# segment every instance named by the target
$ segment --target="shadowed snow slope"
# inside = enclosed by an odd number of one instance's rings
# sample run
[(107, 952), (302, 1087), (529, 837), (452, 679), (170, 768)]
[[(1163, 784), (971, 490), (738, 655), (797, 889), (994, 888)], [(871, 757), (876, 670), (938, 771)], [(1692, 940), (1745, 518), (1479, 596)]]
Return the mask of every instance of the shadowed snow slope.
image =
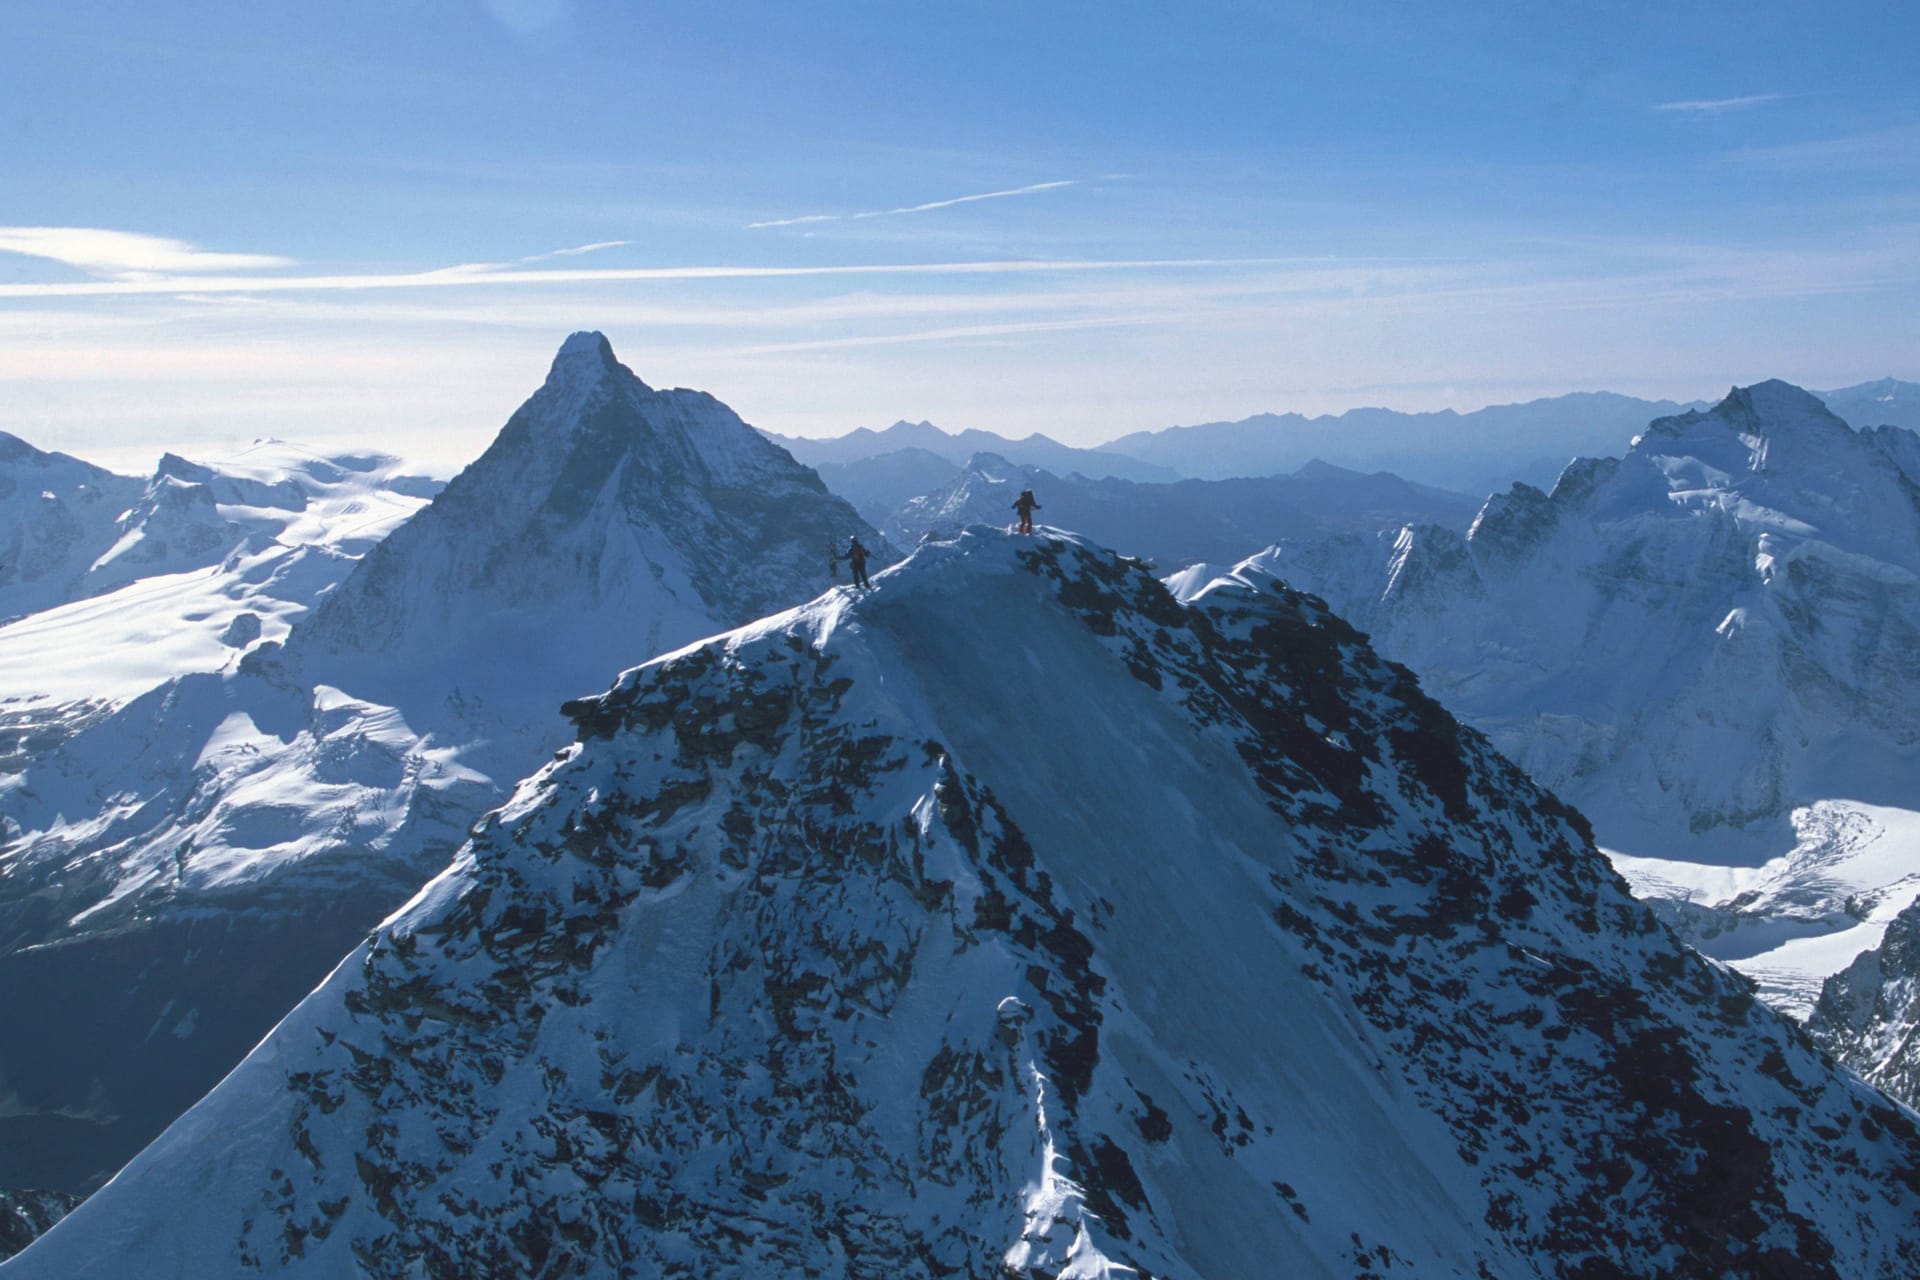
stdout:
[[(238, 663), (168, 679), (114, 706), (77, 708), (0, 783), (0, 1103), (0, 1184), (89, 1190), (214, 1084), (367, 930), (445, 865), (475, 819), (569, 736), (557, 706), (643, 658), (809, 597), (827, 582), (826, 531), (872, 533), (809, 473), (706, 395), (649, 389), (617, 362), (597, 333), (568, 339), (545, 385), (514, 415), (493, 446), (414, 518), (377, 546), (281, 643), (256, 638)], [(301, 489), (262, 472), (244, 492), (211, 494), (226, 520), (240, 504), (298, 519)], [(181, 484), (211, 484), (175, 458), (162, 472)], [(146, 578), (114, 594), (161, 590)]]
[(1523, 486), (1489, 500), (1467, 536), (1423, 526), (1381, 536), (1285, 545), (1259, 559), (1294, 584), (1322, 595), (1518, 763), (1592, 817), (1600, 838), (1641, 893), (1671, 902), (1671, 920), (1704, 950), (1739, 966), (1788, 1010), (1805, 1012), (1824, 978), (1876, 941), (1893, 915), (1920, 893), (1920, 452), (1920, 437), (1899, 427), (1853, 431), (1804, 391), (1775, 381), (1734, 391), (1716, 408), (1655, 421), (1622, 459), (1578, 460), (1548, 494)]
[(275, 1274), (401, 1276), (1289, 1277), (1896, 1276), (1920, 1269), (1920, 1141), (1911, 1116), (1813, 1051), (1801, 1033), (1659, 927), (1589, 843), (1580, 820), (1451, 718), (1318, 603), (1253, 570), (1216, 582), (1183, 607), (1138, 564), (1048, 531), (1030, 539), (980, 530), (922, 548), (859, 598), (844, 590), (624, 673), (607, 694), (568, 705), (579, 737), (484, 821), (451, 866), (350, 956), (221, 1086), (63, 1224), (0, 1272), (8, 1280)]

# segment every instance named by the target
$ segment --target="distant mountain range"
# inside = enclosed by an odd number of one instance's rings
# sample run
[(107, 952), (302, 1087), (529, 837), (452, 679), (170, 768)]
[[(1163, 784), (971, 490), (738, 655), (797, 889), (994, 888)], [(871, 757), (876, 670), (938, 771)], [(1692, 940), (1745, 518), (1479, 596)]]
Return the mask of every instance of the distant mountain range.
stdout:
[(1422, 483), (1474, 494), (1493, 492), (1518, 481), (1546, 485), (1576, 456), (1616, 456), (1649, 421), (1693, 406), (1599, 392), (1579, 393), (1462, 413), (1450, 410), (1414, 413), (1367, 407), (1310, 419), (1298, 414), (1264, 414), (1233, 422), (1217, 422), (1123, 435), (1102, 448), (1166, 466), (1186, 476), (1211, 479), (1289, 472), (1313, 458), (1364, 471), (1387, 471)]
[(901, 505), (882, 526), (902, 546), (929, 536), (950, 536), (973, 524), (1004, 526), (1012, 521), (1011, 503), (1023, 488), (1032, 488), (1043, 502), (1037, 518), (1044, 525), (1075, 531), (1115, 549), (1173, 569), (1200, 560), (1238, 560), (1248, 548), (1288, 538), (1375, 530), (1415, 521), (1464, 529), (1480, 505), (1475, 499), (1409, 483), (1391, 475), (1365, 475), (1314, 461), (1293, 475), (1228, 480), (1151, 483), (1057, 475), (1037, 467), (1022, 467), (994, 454), (979, 454), (948, 485)]
[(1015, 441), (987, 431), (969, 429), (952, 434), (926, 421), (915, 423), (900, 421), (881, 431), (861, 427), (840, 437), (821, 439), (783, 436), (769, 432), (763, 434), (791, 452), (797, 460), (814, 467), (835, 467), (905, 450), (916, 450), (960, 467), (976, 453), (991, 452), (1025, 465), (1032, 465), (1065, 475), (1077, 471), (1095, 479), (1109, 476), (1140, 481), (1170, 481), (1183, 477), (1171, 468), (1107, 451), (1072, 447), (1037, 433)]
[(1857, 428), (1863, 429), (1876, 426), (1896, 426), (1920, 431), (1920, 385), (1891, 378), (1885, 378), (1837, 390), (1814, 392), (1833, 413)]
[[(1016, 442), (979, 429), (952, 435), (928, 423), (898, 423), (882, 432), (862, 428), (831, 440), (773, 437), (871, 516), (953, 480), (931, 461), (936, 458), (957, 469), (978, 452), (1056, 473), (1153, 481), (1286, 475), (1315, 460), (1367, 473), (1384, 471), (1424, 485), (1477, 495), (1501, 491), (1517, 480), (1546, 489), (1575, 456), (1619, 456), (1650, 420), (1705, 406), (1592, 391), (1459, 413), (1452, 410), (1412, 413), (1370, 407), (1314, 417), (1289, 413), (1131, 433), (1093, 449), (1075, 449), (1038, 434)], [(1851, 425), (1920, 427), (1920, 385), (1890, 378), (1816, 394)], [(873, 459), (915, 452), (880, 468)]]

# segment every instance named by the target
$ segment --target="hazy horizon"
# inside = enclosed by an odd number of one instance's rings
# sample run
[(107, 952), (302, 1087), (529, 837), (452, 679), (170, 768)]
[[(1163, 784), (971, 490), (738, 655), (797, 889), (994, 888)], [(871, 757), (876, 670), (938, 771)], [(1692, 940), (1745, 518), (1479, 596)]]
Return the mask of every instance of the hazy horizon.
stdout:
[(27, 0), (10, 11), (0, 55), (14, 102), (0, 122), (0, 161), (11, 179), (0, 217), (0, 430), (86, 458), (218, 449), (263, 436), (440, 458), (473, 457), (538, 381), (566, 332), (596, 327), (649, 384), (709, 390), (759, 427), (819, 437), (904, 419), (1089, 445), (1169, 425), (1368, 407), (1462, 411), (1592, 389), (1685, 402), (1772, 377), (1823, 390), (1910, 372), (1920, 328), (1920, 87), (1908, 73), (1920, 16), (1871, 4), (1522, 9), (1212, 3), (1168, 9), (959, 3), (932, 12), (851, 5), (639, 9), (602, 0), (432, 0), (412, 6), (70, 6)]

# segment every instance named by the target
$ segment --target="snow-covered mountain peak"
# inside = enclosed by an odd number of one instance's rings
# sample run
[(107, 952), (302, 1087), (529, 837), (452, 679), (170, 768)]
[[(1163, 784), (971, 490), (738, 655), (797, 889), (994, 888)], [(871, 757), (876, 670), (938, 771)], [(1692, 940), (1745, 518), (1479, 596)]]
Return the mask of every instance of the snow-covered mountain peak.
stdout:
[(603, 334), (597, 331), (583, 330), (571, 334), (563, 341), (556, 354), (554, 363), (556, 367), (568, 362), (585, 361), (610, 369), (618, 365), (610, 343)]
[[(847, 504), (829, 494), (817, 477), (703, 391), (652, 389), (616, 360), (604, 336), (581, 332), (566, 339), (547, 381), (516, 411), (488, 449), (452, 482), (433, 504), (372, 552), (294, 638), (294, 649), (412, 654), (444, 667), (447, 653), (480, 649), (486, 662), (559, 662), (584, 681), (712, 631), (716, 619), (737, 622), (791, 605), (796, 583), (828, 583), (832, 548), (857, 532), (880, 552), (881, 540)], [(567, 628), (579, 642), (556, 654), (551, 639), (556, 611), (602, 624)]]
[(62, 603), (78, 593), (91, 565), (117, 538), (116, 522), (141, 493), (142, 483), (64, 454), (44, 452), (15, 436), (0, 431), (0, 623)]
[(583, 401), (611, 386), (628, 386), (628, 390), (652, 391), (632, 370), (616, 360), (606, 336), (590, 329), (569, 335), (555, 354), (540, 392), (560, 400), (566, 411), (578, 411)]
[(1920, 437), (1900, 426), (1855, 431), (1806, 391), (1777, 380), (1733, 390), (1715, 407), (1656, 419), (1621, 458), (1576, 460), (1547, 496), (1522, 486), (1489, 499), (1463, 545), (1424, 528), (1357, 542), (1291, 545), (1265, 560), (1296, 585), (1320, 593), (1537, 777), (1582, 807), (1635, 883), (1653, 896), (1695, 899), (1675, 917), (1703, 947), (1766, 982), (1769, 995), (1804, 1010), (1819, 979), (1868, 944), (1920, 886), (1894, 852), (1920, 802), (1912, 785), (1920, 664)]
[[(1635, 441), (1630, 456), (1691, 459), (1697, 466), (1674, 476), (1675, 486), (1705, 483), (1729, 484), (1745, 473), (1768, 470), (1770, 457), (1780, 448), (1796, 456), (1829, 448), (1854, 432), (1814, 395), (1781, 380), (1771, 380), (1747, 387), (1735, 387), (1714, 408), (1658, 419)], [(1772, 470), (1791, 465), (1787, 457), (1772, 457)]]
[(1536, 487), (1516, 481), (1507, 493), (1491, 495), (1468, 530), (1467, 538), (1483, 553), (1514, 557), (1548, 537), (1560, 516), (1554, 499)]
[(1668, 505), (1690, 512), (1728, 517), (1744, 537), (1768, 536), (1794, 543), (1815, 543), (1899, 565), (1920, 559), (1920, 491), (1911, 472), (1920, 442), (1900, 427), (1856, 432), (1812, 394), (1778, 380), (1735, 389), (1714, 408), (1661, 419), (1652, 423), (1598, 493), (1600, 518), (1627, 518)]
[(1624, 894), (1569, 812), (1461, 727), (1321, 604), (1254, 570), (1235, 571), (1183, 607), (1138, 564), (1050, 530), (1028, 539), (979, 527), (922, 548), (859, 595), (844, 589), (624, 673), (606, 694), (570, 704), (579, 736), (482, 823), (448, 870), (376, 931), (205, 1102), (4, 1273), (11, 1278), (238, 1274), (509, 1275), (1118, 1277), (1400, 1274), (1526, 1280), (1563, 1274), (1847, 1277), (1910, 1274), (1920, 1260), (1913, 1118), (1821, 1058), (1729, 976), (1684, 951)]
[(170, 451), (165, 451), (161, 456), (155, 468), (155, 477), (169, 476), (193, 482), (204, 482), (212, 477), (211, 469), (202, 464), (196, 463)]
[(1742, 412), (1749, 423), (1766, 425), (1775, 430), (1802, 420), (1811, 420), (1828, 428), (1846, 425), (1816, 395), (1781, 379), (1769, 379), (1746, 387), (1733, 387), (1714, 412)]
[(963, 485), (979, 485), (1000, 486), (1026, 482), (1029, 478), (1026, 471), (998, 453), (978, 452), (971, 456), (963, 469)]

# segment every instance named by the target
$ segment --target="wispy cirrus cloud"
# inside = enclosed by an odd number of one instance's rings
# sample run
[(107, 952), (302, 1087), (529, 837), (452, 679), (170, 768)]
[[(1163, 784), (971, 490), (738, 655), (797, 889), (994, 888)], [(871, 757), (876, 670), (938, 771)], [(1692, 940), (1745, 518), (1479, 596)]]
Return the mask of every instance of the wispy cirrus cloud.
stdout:
[(573, 257), (632, 244), (631, 240), (609, 240), (543, 252), (503, 262), (474, 262), (457, 264), (417, 274), (438, 279), (451, 276), (474, 277), (507, 271), (529, 264), (547, 261), (557, 258)]
[(874, 219), (927, 212), (977, 202), (1035, 194), (1079, 185), (1079, 180), (1056, 180), (1010, 189), (966, 195), (895, 208), (861, 211), (845, 214), (815, 214), (745, 223), (745, 229), (773, 228), (807, 224)]
[(522, 263), (558, 257), (572, 257), (632, 245), (633, 241), (625, 239), (594, 242), (573, 247), (554, 250), (547, 253), (520, 259)]
[(275, 255), (211, 252), (181, 240), (139, 233), (99, 228), (9, 226), (0, 228), (0, 252), (55, 261), (93, 274), (119, 279), (134, 279), (160, 273), (188, 274), (202, 272), (252, 270), (292, 265), (294, 260)]
[(1710, 100), (1681, 100), (1656, 104), (1652, 109), (1660, 111), (1693, 113), (1698, 114), (1716, 114), (1760, 105), (1780, 100), (1783, 95), (1776, 93), (1769, 93)]
[(0, 298), (100, 297), (190, 293), (199, 295), (616, 283), (629, 282), (798, 279), (813, 277), (1030, 275), (1060, 273), (1141, 272), (1164, 270), (1213, 270), (1275, 265), (1298, 260), (1279, 258), (1174, 258), (1166, 259), (1088, 259), (992, 260), (905, 264), (852, 264), (809, 266), (695, 266), (647, 268), (573, 268), (526, 270), (476, 263), (419, 272), (332, 275), (135, 277), (88, 281), (0, 283)]

